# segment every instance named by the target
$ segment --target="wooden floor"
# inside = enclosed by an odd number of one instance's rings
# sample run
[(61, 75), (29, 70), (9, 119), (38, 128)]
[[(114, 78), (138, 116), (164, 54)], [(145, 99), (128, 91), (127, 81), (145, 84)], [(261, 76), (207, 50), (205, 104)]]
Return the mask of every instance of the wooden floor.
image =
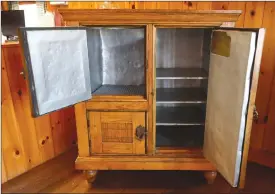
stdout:
[(177, 171), (100, 171), (94, 184), (92, 187), (88, 185), (82, 172), (74, 170), (74, 160), (76, 157), (76, 149), (72, 149), (72, 150), (52, 160), (45, 164), (41, 165), (30, 171), (2, 185), (2, 192), (7, 193), (22, 193), (26, 192), (31, 193), (66, 193), (70, 192), (77, 193), (157, 193), (275, 193), (275, 169), (271, 169), (255, 164), (249, 164), (248, 166), (246, 186), (244, 190), (240, 190), (230, 187), (228, 183), (219, 175), (213, 185), (206, 185), (201, 172)]

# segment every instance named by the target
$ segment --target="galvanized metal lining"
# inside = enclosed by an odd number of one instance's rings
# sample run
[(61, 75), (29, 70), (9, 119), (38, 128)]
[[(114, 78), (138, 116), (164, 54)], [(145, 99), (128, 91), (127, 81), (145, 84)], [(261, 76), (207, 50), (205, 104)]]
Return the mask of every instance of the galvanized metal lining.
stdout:
[(145, 52), (145, 28), (101, 28), (100, 31), (102, 58), (103, 84), (116, 85), (141, 85), (145, 83), (145, 70), (144, 66)]
[(65, 107), (90, 98), (91, 96), (91, 91), (89, 69), (87, 47), (87, 37), (85, 28), (22, 28), (23, 34), (25, 34), (23, 43), (26, 51), (25, 54), (28, 70), (31, 74), (30, 85), (32, 94), (33, 108), (34, 116), (42, 115)]

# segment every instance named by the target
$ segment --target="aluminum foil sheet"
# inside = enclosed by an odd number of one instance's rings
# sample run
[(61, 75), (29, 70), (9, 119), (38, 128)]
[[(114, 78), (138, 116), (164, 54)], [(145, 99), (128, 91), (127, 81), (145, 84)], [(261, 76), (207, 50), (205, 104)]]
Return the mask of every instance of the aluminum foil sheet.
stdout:
[(180, 88), (185, 87), (183, 88), (190, 87), (202, 87), (202, 80), (196, 79), (198, 80), (175, 80), (169, 79), (171, 80), (156, 80), (156, 88)]
[(161, 67), (166, 68), (172, 67), (187, 68), (191, 67), (194, 68), (198, 68), (202, 67), (202, 50), (204, 34), (204, 29), (175, 29), (161, 28), (157, 30), (156, 45), (156, 64), (157, 68)]
[(100, 33), (102, 53), (103, 85), (107, 84), (114, 85), (140, 85), (145, 83), (145, 71), (144, 67), (145, 51), (145, 28), (101, 28)]
[(136, 86), (132, 86), (114, 85), (104, 85), (99, 88), (92, 94), (97, 95), (140, 95), (145, 96), (145, 85)]
[(102, 62), (103, 62), (102, 58), (101, 39), (100, 33), (100, 29), (88, 28), (87, 29), (87, 39), (89, 62), (90, 75), (91, 87), (91, 91), (93, 92), (101, 86), (103, 81), (102, 66)]
[(86, 30), (81, 28), (77, 29), (69, 29), (63, 28), (49, 29), (45, 28), (41, 29), (33, 28), (27, 28), (22, 30), (25, 50), (25, 56), (30, 77), (30, 85), (34, 112), (34, 116), (42, 115), (55, 110), (89, 99), (91, 95), (90, 77), (89, 70), (89, 65)]

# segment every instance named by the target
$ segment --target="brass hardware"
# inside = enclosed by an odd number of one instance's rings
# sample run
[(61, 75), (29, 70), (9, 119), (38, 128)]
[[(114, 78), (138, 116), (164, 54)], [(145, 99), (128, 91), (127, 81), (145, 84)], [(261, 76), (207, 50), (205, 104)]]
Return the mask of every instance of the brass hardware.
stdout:
[(25, 80), (26, 79), (24, 69), (20, 72), (20, 76), (21, 74)]
[(144, 137), (146, 133), (146, 130), (144, 126), (139, 125), (136, 129), (136, 131), (135, 135), (138, 140), (141, 141)]
[(253, 115), (253, 119), (256, 123), (257, 122), (259, 118), (259, 114), (257, 110), (255, 105), (254, 104)]
[(152, 89), (151, 95), (154, 96), (154, 89)]

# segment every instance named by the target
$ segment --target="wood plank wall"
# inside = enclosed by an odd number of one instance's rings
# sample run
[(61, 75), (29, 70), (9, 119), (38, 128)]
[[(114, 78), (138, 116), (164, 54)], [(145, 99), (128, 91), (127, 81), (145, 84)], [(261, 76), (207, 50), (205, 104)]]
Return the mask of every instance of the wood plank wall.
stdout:
[(253, 125), (251, 141), (251, 147), (259, 149), (264, 148), (275, 153), (275, 146), (266, 148), (270, 144), (275, 145), (270, 138), (265, 138), (270, 134), (275, 134), (275, 117), (270, 116), (267, 121), (267, 117), (270, 113), (274, 115), (274, 108), (270, 110), (272, 102), (269, 101), (272, 100), (271, 95), (272, 82), (275, 74), (275, 35), (274, 37), (275, 29), (275, 2), (234, 2), (230, 1), (208, 2), (197, 2), (193, 1), (175, 2), (123, 2), (69, 2), (68, 8), (79, 9), (102, 9), (107, 8), (118, 9), (180, 9), (184, 10), (188, 9), (203, 10), (242, 10), (243, 12), (236, 24), (236, 27), (243, 28), (266, 28), (266, 35), (259, 80), (258, 91), (256, 100), (256, 104), (259, 115), (259, 121)]
[(12, 44), (8, 45), (2, 45), (2, 64), (2, 80), (2, 102), (2, 182), (4, 182), (19, 175), (40, 164), (62, 153), (71, 148), (76, 141), (76, 126), (75, 121), (74, 108), (72, 107), (36, 118), (32, 118), (31, 113), (29, 97), (26, 81), (21, 74), (23, 67), (21, 59), (21, 52), (18, 44)]

